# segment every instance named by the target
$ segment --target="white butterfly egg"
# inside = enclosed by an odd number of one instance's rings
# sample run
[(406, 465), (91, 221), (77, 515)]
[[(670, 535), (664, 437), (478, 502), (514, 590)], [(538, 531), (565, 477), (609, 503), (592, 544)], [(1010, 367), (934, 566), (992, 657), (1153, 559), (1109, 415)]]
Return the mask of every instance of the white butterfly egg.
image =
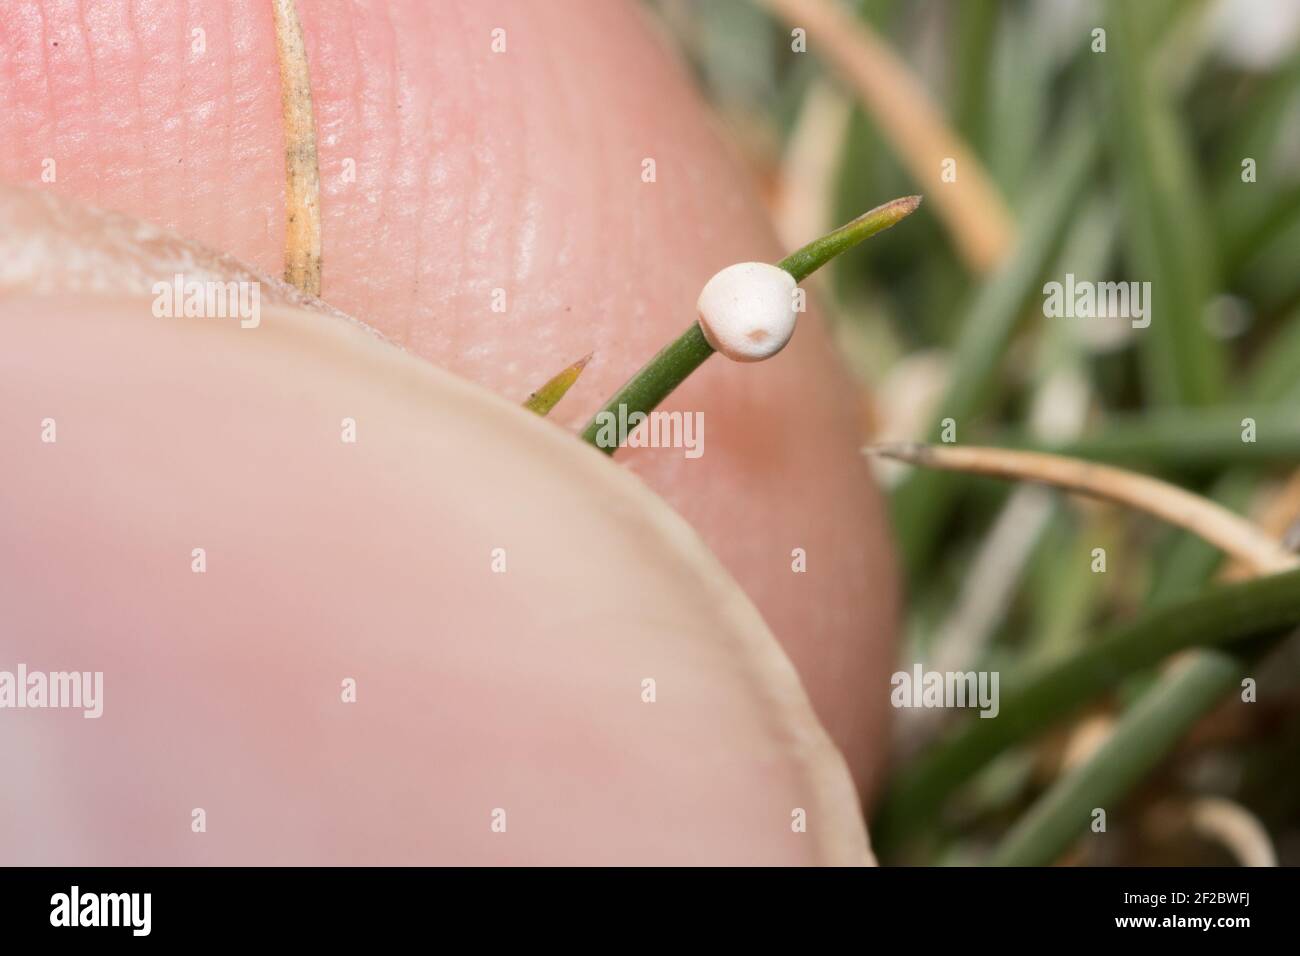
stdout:
[(718, 352), (735, 361), (752, 362), (764, 360), (778, 353), (790, 340), (796, 324), (795, 279), (791, 274), (774, 265), (757, 262), (745, 262), (728, 266), (717, 273), (706, 283), (697, 301), (700, 325), (707, 341)]

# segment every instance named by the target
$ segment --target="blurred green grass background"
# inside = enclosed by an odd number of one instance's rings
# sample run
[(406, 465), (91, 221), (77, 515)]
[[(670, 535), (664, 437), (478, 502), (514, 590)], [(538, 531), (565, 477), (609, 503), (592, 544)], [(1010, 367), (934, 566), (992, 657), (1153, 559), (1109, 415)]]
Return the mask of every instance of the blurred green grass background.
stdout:
[[(1049, 448), (1152, 473), (1254, 517), (1280, 537), (1293, 532), (1300, 505), (1300, 5), (1290, 0), (940, 0), (808, 1), (846, 11), (895, 54), (984, 172), (1015, 233), (990, 268), (971, 261), (949, 220), (932, 208), (936, 189), (966, 188), (960, 162), (955, 185), (919, 182), (906, 143), (845, 75), (826, 34), (807, 27), (805, 53), (792, 50), (800, 0), (769, 5), (743, 0), (647, 0), (767, 189), (774, 218), (790, 248), (892, 197), (921, 191), (931, 212), (837, 260), (816, 291), (871, 414), (871, 439), (925, 440), (949, 417), (963, 443)], [(872, 836), (885, 863), (1072, 862), (1086, 864), (1229, 864), (1267, 859), (1300, 864), (1300, 649), (1289, 639), (1258, 653), (1214, 651), (1140, 670), (1072, 716), (991, 760), (917, 827), (877, 819)], [(1196, 595), (1225, 571), (1223, 556), (1196, 538), (1128, 510), (963, 475), (881, 468), (908, 590), (900, 667), (1016, 672), (1075, 655), (1114, 625)], [(1043, 285), (1068, 273), (1087, 280), (1151, 282), (1153, 322), (1135, 330), (1126, 318), (1045, 318)], [(963, 715), (903, 711), (892, 743), (896, 773), (907, 770)], [(1053, 802), (1100, 796), (1108, 812), (1107, 839), (1089, 839), (1086, 818), (1062, 830), (1050, 821)], [(1242, 672), (1258, 681), (1258, 702), (1243, 706), (1238, 689)], [(1107, 550), (1106, 573), (1091, 571), (1095, 547)], [(1255, 442), (1242, 441), (1242, 419), (1256, 420)], [(1116, 724), (1138, 748), (1117, 746)], [(1254, 160), (1254, 182), (1242, 181), (1246, 159)], [(889, 72), (867, 58), (861, 69)]]

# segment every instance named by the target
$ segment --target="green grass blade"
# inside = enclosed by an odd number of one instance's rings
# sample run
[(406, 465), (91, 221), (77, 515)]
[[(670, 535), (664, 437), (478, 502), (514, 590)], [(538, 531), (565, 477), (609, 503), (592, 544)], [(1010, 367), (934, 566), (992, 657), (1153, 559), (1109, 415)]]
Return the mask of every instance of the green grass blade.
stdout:
[(1064, 660), (1002, 683), (1000, 714), (994, 719), (968, 718), (954, 734), (896, 777), (882, 805), (874, 832), (885, 841), (900, 839), (932, 818), (950, 793), (1004, 750), (1043, 731), (1128, 676), (1147, 668), (1180, 650), (1203, 646), (1229, 646), (1257, 636), (1280, 633), (1300, 623), (1300, 574), (1298, 570), (1220, 587), (1182, 603), (1148, 612)]
[[(621, 388), (590, 421), (582, 433), (582, 439), (611, 455), (617, 450), (617, 443), (605, 444), (599, 441), (603, 418), (611, 414), (617, 422), (637, 412), (648, 414), (714, 353), (698, 322), (693, 322), (682, 334), (658, 353)], [(793, 252), (776, 264), (799, 282), (831, 260), (870, 237), (891, 227), (915, 211), (921, 203), (921, 196), (907, 196), (885, 203)]]
[[(1173, 468), (1219, 469), (1229, 464), (1289, 464), (1300, 461), (1300, 418), (1292, 407), (1273, 404), (1245, 404), (1201, 410), (1170, 408), (1144, 414), (1115, 416), (1091, 432), (1066, 443), (1046, 443), (1029, 440), (1023, 432), (999, 435), (987, 442), (992, 445), (1047, 451), (1105, 463)], [(1244, 419), (1255, 421), (1255, 441), (1242, 441)]]
[(1115, 804), (1150, 772), (1204, 713), (1204, 702), (1221, 700), (1239, 680), (1244, 664), (1231, 654), (1203, 650), (1179, 665), (1179, 669), (1143, 696), (1121, 719), (1106, 742), (1087, 760), (1060, 779), (1006, 835), (989, 862), (998, 866), (1044, 866), (1055, 862), (1080, 835), (1088, 831), (1094, 807), (1108, 810), (1108, 822), (1115, 822)]
[(1119, 178), (1126, 214), (1124, 233), (1127, 241), (1130, 279), (1150, 282), (1151, 325), (1138, 333), (1148, 394), (1156, 403), (1204, 405), (1220, 400), (1224, 392), (1225, 364), (1220, 347), (1203, 321), (1209, 297), (1216, 281), (1211, 236), (1186, 137), (1167, 101), (1167, 91), (1158, 86), (1160, 71), (1153, 69), (1155, 47), (1142, 23), (1143, 13), (1128, 0), (1108, 3), (1109, 50), (1095, 60), (1108, 86), (1108, 147)]

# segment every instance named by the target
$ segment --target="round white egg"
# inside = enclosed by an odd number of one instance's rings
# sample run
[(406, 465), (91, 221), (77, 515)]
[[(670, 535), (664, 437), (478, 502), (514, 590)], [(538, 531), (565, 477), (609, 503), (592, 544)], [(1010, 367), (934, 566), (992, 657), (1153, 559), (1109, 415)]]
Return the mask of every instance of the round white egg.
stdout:
[(787, 344), (793, 333), (797, 316), (794, 293), (796, 283), (793, 276), (777, 266), (759, 262), (745, 262), (728, 266), (717, 273), (704, 285), (697, 302), (700, 324), (706, 339), (715, 350), (733, 360), (743, 362), (761, 361), (776, 354)]

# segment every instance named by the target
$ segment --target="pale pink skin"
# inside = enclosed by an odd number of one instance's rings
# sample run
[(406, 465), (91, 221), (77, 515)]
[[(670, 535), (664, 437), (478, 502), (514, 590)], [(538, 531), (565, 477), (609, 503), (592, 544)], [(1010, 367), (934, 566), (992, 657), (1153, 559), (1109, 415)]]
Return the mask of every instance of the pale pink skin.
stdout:
[[(14, 297), (0, 306), (0, 435), (5, 435), (7, 487), (0, 504), (0, 596), (6, 609), (5, 668), (103, 671), (102, 717), (55, 709), (1, 711), (0, 862), (53, 864), (238, 863), (643, 863), (864, 863), (870, 858), (849, 770), (819, 724), (791, 666), (751, 605), (688, 526), (634, 478), (533, 415), (333, 317), (268, 306), (256, 331), (218, 320), (154, 319), (148, 298)], [(37, 441), (43, 418), (57, 421), (57, 442)], [(343, 417), (356, 419), (356, 443), (341, 442)], [(192, 548), (205, 548), (206, 570), (194, 573)], [(194, 809), (206, 812), (206, 833), (190, 829)], [(505, 572), (492, 571), (493, 549), (504, 548)], [(356, 702), (343, 701), (345, 679), (356, 680)], [(505, 810), (505, 833), (491, 829), (496, 809)]]
[[(323, 186), (324, 296), (434, 363), (516, 400), (587, 351), (596, 357), (552, 419), (576, 427), (639, 365), (691, 320), (690, 308), (707, 277), (729, 262), (780, 257), (755, 194), (721, 146), (687, 81), (634, 7), (613, 3), (304, 3), (299, 3), (311, 63)], [(283, 188), (278, 79), (268, 6), (235, 0), (189, 15), (187, 4), (27, 3), (0, 26), (0, 128), (7, 130), (0, 180), (38, 184), (43, 157), (57, 160), (58, 181), (43, 188), (123, 211), (208, 243), (275, 274), (282, 260)], [(831, 353), (815, 312), (808, 313), (789, 347), (767, 364), (741, 367), (714, 357), (668, 404), (706, 413), (706, 455), (691, 462), (669, 449), (619, 455), (688, 520), (752, 599), (794, 663), (822, 722), (844, 752), (859, 784), (868, 787), (882, 750), (896, 598), (881, 505), (858, 453), (857, 399)], [(441, 610), (451, 634), (468, 632), (480, 608), (460, 600)], [(507, 29), (508, 54), (490, 53), (490, 30)], [(191, 29), (206, 30), (206, 55), (190, 55)], [(807, 550), (808, 573), (791, 573), (791, 549)], [(490, 311), (492, 288), (508, 292), (508, 313)], [(640, 181), (644, 157), (656, 159), (657, 183)], [(302, 665), (306, 650), (276, 644), (262, 641)], [(344, 158), (356, 160), (357, 182), (343, 183)]]

